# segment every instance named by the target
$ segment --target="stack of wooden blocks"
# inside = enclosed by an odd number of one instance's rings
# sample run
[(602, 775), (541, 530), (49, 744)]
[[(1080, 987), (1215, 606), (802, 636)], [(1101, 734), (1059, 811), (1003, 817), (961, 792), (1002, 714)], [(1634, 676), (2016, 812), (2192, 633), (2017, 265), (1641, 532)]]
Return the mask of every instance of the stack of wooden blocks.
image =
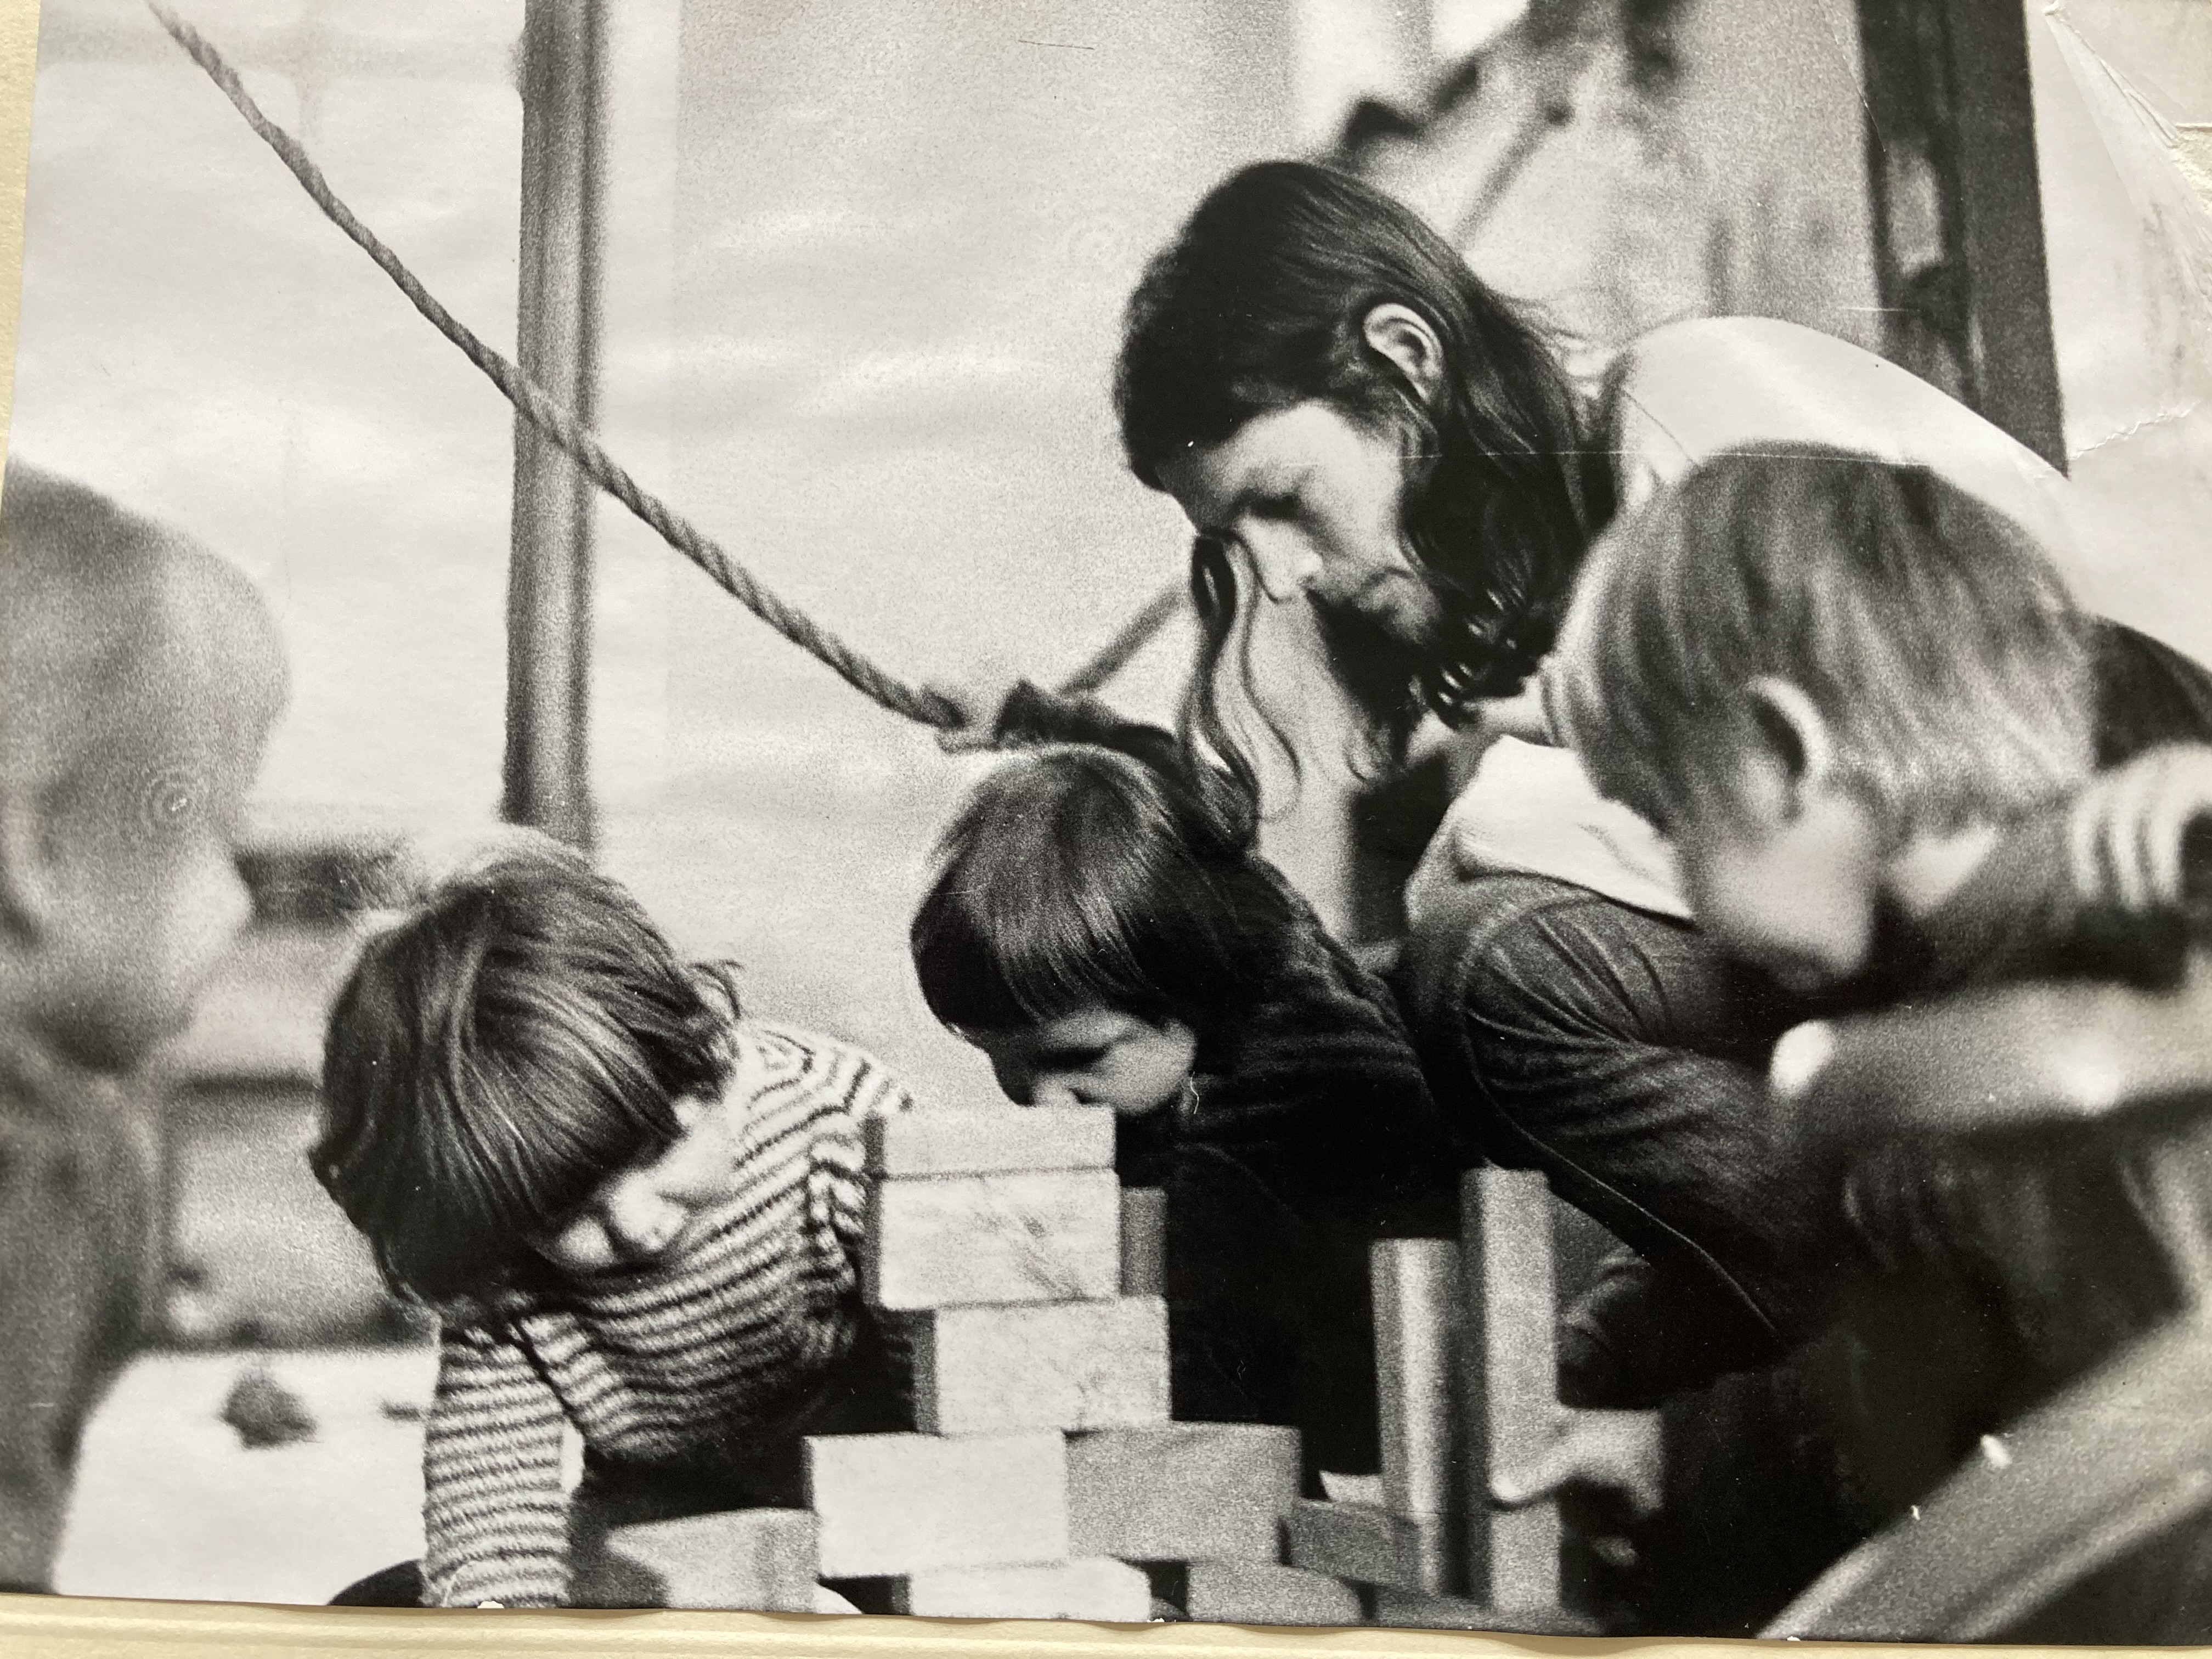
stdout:
[(1281, 1526), (1298, 1493), (1300, 1463), (1297, 1431), (1282, 1426), (1170, 1422), (1167, 1316), (1163, 1298), (1160, 1194), (1120, 1188), (1113, 1170), (1114, 1115), (1102, 1109), (910, 1113), (869, 1126), (870, 1206), (863, 1288), (910, 1361), (915, 1432), (815, 1438), (806, 1450), (821, 1578), (889, 1577), (892, 1606), (915, 1614), (1141, 1620), (1155, 1616), (1155, 1589), (1168, 1587), (1193, 1617), (1220, 1620), (1326, 1623), (1356, 1620), (1358, 1599), (1339, 1583), (1280, 1565)]
[(810, 1510), (747, 1511), (631, 1528), (619, 1547), (653, 1573), (665, 1605), (819, 1609), (822, 1581), (886, 1580), (895, 1609), (922, 1615), (1146, 1621), (1163, 1595), (1195, 1620), (1248, 1624), (1472, 1623), (1503, 1613), (1509, 1627), (1557, 1629), (1559, 1533), (1550, 1508), (1496, 1516), (1486, 1501), (1492, 1448), (1530, 1445), (1550, 1428), (1553, 1337), (1548, 1194), (1540, 1177), (1487, 1170), (1467, 1177), (1465, 1240), (1389, 1240), (1373, 1255), (1383, 1449), (1382, 1503), (1302, 1501), (1298, 1435), (1288, 1426), (1171, 1422), (1160, 1194), (1118, 1187), (1110, 1110), (1006, 1109), (912, 1113), (870, 1121), (865, 1292), (911, 1368), (915, 1431), (814, 1437), (806, 1443)]

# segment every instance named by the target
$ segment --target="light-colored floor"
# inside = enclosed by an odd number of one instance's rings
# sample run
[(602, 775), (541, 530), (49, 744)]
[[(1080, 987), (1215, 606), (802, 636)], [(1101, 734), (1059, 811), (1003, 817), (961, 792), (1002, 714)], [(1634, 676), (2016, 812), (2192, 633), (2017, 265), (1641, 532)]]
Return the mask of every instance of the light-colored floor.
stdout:
[(420, 1425), (386, 1410), (427, 1407), (434, 1378), (435, 1351), (428, 1347), (275, 1353), (264, 1357), (274, 1376), (301, 1400), (317, 1425), (313, 1438), (283, 1447), (249, 1449), (219, 1415), (234, 1382), (256, 1356), (234, 1353), (147, 1355), (125, 1373), (89, 1425), (55, 1583), (60, 1592), (88, 1595), (321, 1603), (360, 1576), (421, 1553)]

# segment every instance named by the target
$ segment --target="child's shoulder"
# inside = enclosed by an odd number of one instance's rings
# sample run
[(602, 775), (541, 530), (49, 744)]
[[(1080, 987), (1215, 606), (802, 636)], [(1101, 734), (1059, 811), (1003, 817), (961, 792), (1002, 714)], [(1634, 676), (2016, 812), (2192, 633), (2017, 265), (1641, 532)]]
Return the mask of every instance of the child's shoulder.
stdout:
[(1281, 872), (1266, 860), (1255, 860), (1266, 877), (1273, 901), (1265, 968), (1249, 1016), (1256, 1024), (1318, 1034), (1381, 1025), (1394, 1040), (1406, 1041), (1397, 1003), (1385, 982), (1331, 932), (1319, 914)]
[(856, 1116), (906, 1110), (915, 1103), (905, 1084), (872, 1054), (854, 1043), (785, 1023), (748, 1018), (740, 1023), (735, 1034), (741, 1060), (732, 1075), (735, 1090), (752, 1100), (779, 1095), (837, 1107)]

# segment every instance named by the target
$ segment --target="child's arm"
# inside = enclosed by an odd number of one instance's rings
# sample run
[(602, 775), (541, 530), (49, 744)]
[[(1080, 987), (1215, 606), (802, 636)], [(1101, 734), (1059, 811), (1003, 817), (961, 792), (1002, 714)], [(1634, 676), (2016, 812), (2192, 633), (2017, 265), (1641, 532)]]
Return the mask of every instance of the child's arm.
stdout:
[(1942, 1133), (2016, 1129), (2037, 1123), (2096, 1119), (2126, 1106), (2212, 1089), (2212, 957), (2191, 951), (2177, 985), (2162, 990), (2094, 981), (2034, 982), (1977, 992), (1935, 1003), (1800, 1027), (1776, 1048), (1774, 1084), (1800, 1146), (1846, 1147), (1859, 1138), (1902, 1128)]
[(954, 753), (1048, 743), (1084, 744), (1116, 750), (1173, 774), (1181, 770), (1179, 750), (1173, 734), (1160, 727), (1127, 720), (1102, 701), (1088, 695), (1066, 696), (994, 667), (961, 683), (932, 683), (927, 690), (948, 701), (959, 712), (960, 724), (940, 735), (940, 746)]
[(568, 1503), (562, 1486), (560, 1457), (564, 1412), (556, 1395), (519, 1347), (479, 1329), (447, 1328), (443, 1339), (438, 1386), (425, 1437), (425, 1599), (429, 1605), (472, 1607), (490, 1600), (504, 1606), (560, 1606), (568, 1583)]
[(1361, 1203), (1436, 1185), (1458, 1166), (1457, 1155), (1426, 1085), (1412, 1041), (1388, 989), (1335, 944), (1310, 908), (1278, 876), (1274, 887), (1283, 911), (1272, 943), (1273, 963), (1265, 994), (1218, 1045), (1224, 1064), (1201, 1079), (1189, 1127), (1196, 1139), (1234, 1158), (1281, 1199), (1302, 1209), (1313, 1200)]
[(1087, 696), (1066, 696), (1024, 680), (1015, 684), (1000, 707), (997, 731), (998, 742), (1007, 746), (1054, 742), (1091, 744), (1122, 752), (1170, 775), (1181, 776), (1184, 767), (1175, 736), (1164, 728), (1128, 720), (1099, 699)]

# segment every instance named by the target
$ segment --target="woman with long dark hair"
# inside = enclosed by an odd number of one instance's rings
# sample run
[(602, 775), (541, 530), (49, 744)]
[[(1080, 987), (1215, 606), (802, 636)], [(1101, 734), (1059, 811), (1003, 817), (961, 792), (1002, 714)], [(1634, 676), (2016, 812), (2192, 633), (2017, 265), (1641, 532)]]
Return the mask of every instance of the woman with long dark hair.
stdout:
[(1613, 475), (1588, 438), (1588, 416), (1540, 331), (1484, 285), (1417, 215), (1346, 175), (1299, 163), (1273, 163), (1240, 172), (1202, 202), (1175, 243), (1155, 260), (1130, 301), (1116, 391), (1128, 461), (1140, 481), (1177, 496), (1200, 530), (1192, 578), (1205, 640), (1191, 714), (1200, 736), (1225, 749), (1216, 681), (1238, 610), (1235, 560), (1242, 552), (1270, 598), (1304, 590), (1345, 645), (1374, 713), (1401, 738), (1425, 708), (1458, 726), (1482, 700), (1511, 696), (1547, 653), (1584, 545), (1613, 512)]

